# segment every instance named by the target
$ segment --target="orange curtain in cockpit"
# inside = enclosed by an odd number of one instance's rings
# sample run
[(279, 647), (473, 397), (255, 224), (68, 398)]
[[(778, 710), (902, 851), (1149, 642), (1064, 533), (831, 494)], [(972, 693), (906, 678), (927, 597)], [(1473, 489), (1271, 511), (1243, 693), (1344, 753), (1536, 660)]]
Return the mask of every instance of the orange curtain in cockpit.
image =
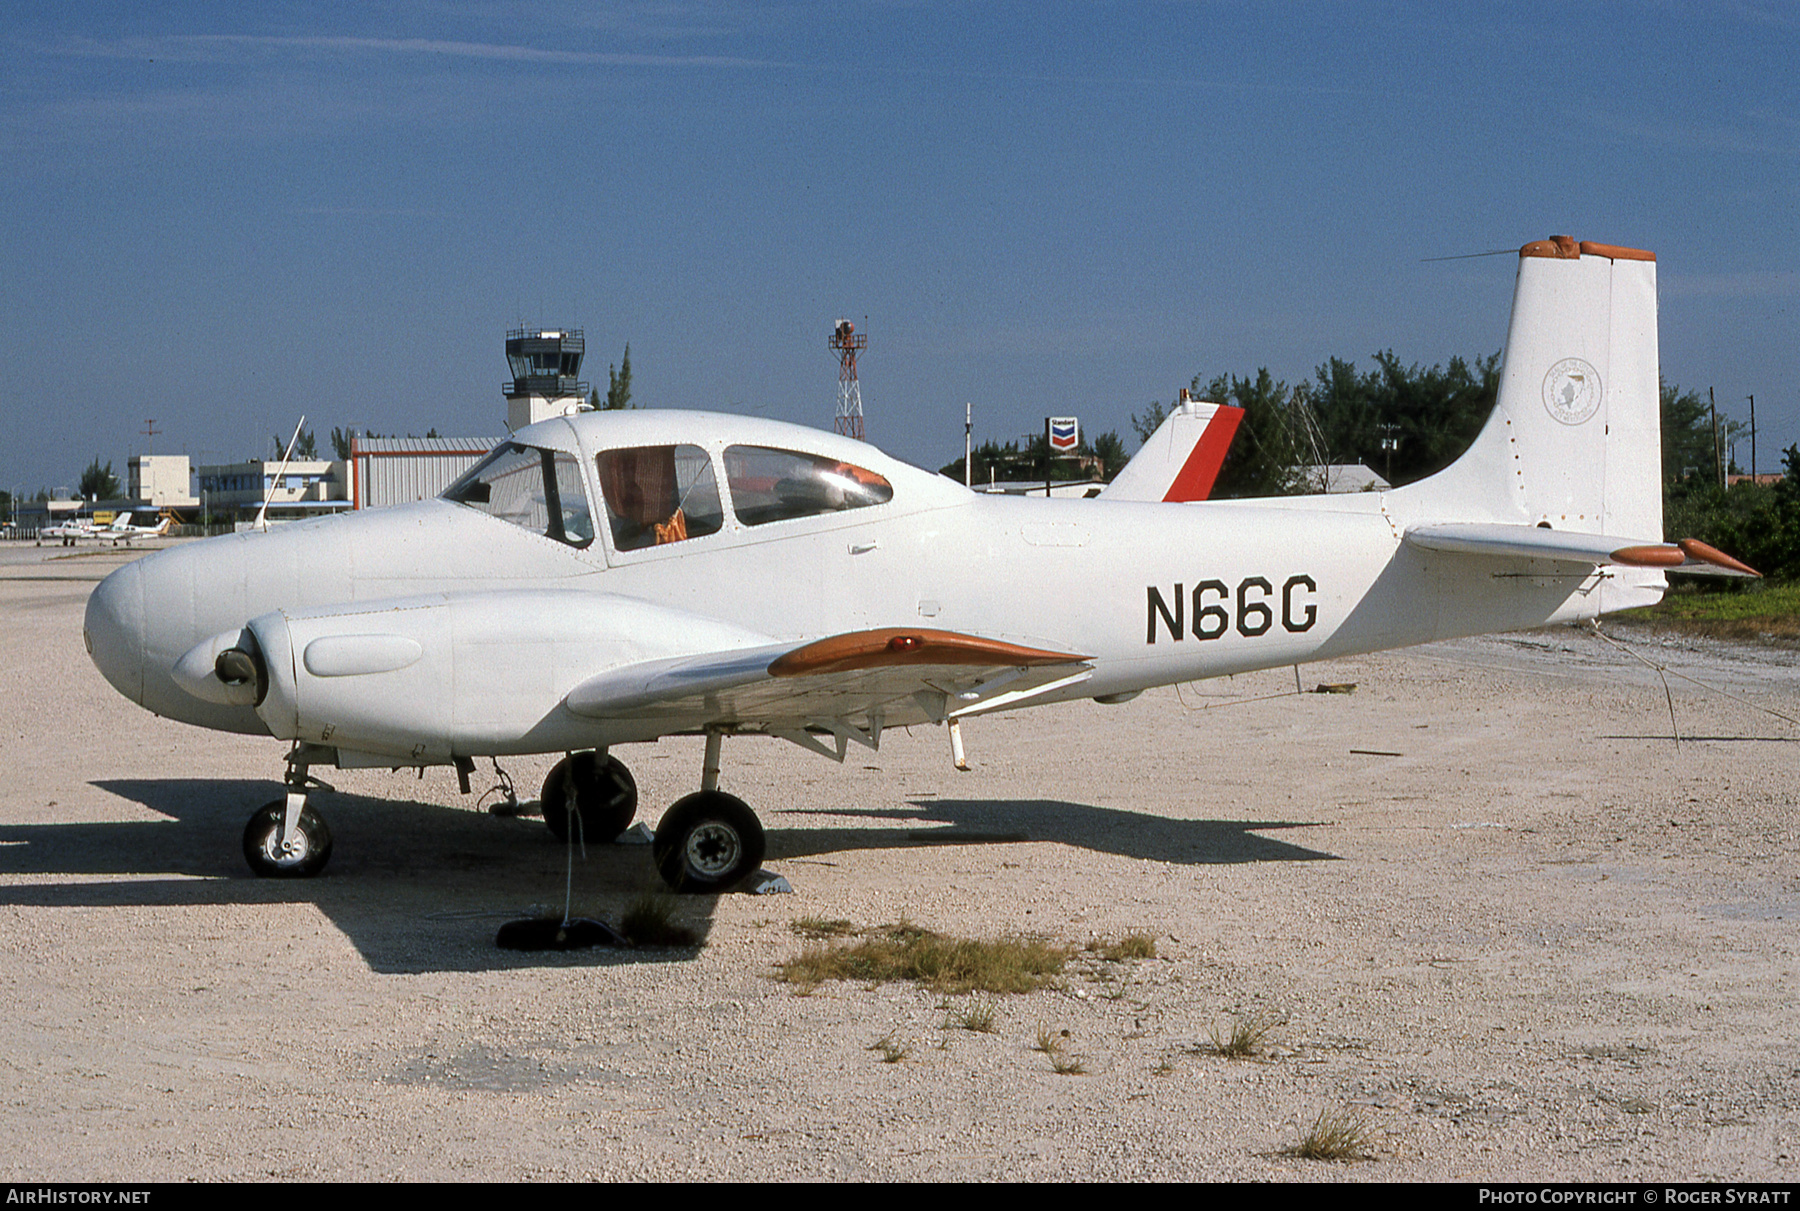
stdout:
[(679, 504), (673, 446), (659, 446), (616, 450), (603, 453), (598, 458), (602, 491), (613, 513), (636, 525), (648, 526), (665, 521), (674, 513)]

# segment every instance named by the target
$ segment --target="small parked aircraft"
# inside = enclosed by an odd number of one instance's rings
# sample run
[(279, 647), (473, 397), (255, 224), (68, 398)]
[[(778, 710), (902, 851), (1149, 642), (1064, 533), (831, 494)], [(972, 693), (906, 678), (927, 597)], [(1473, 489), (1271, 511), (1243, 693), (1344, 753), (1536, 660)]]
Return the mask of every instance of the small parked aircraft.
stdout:
[(65, 546), (72, 546), (85, 540), (112, 541), (115, 546), (122, 541), (129, 545), (134, 538), (160, 537), (167, 533), (172, 523), (168, 516), (160, 517), (154, 525), (134, 525), (132, 511), (121, 511), (107, 525), (98, 525), (90, 519), (79, 518), (42, 529), (39, 533), (40, 538), (49, 537), (60, 539)]
[(38, 545), (42, 545), (43, 540), (49, 538), (57, 539), (62, 546), (73, 546), (82, 540), (95, 537), (102, 531), (91, 518), (75, 517), (58, 523), (43, 527), (38, 530)]
[(309, 801), (311, 767), (455, 765), (466, 793), (474, 757), (565, 752), (543, 786), (544, 817), (558, 836), (615, 837), (635, 818), (638, 792), (614, 748), (680, 733), (706, 737), (701, 787), (662, 815), (651, 852), (664, 879), (679, 890), (724, 890), (757, 868), (764, 853), (763, 827), (745, 802), (717, 788), (725, 736), (772, 735), (841, 761), (851, 742), (875, 748), (889, 726), (944, 723), (960, 765), (960, 721), (985, 712), (1082, 698), (1122, 703), (1148, 687), (1582, 618), (1659, 600), (1670, 568), (1756, 574), (1697, 541), (1662, 542), (1655, 260), (1649, 253), (1557, 237), (1522, 248), (1497, 406), (1472, 447), (1446, 471), (1404, 488), (1358, 494), (1174, 504), (1120, 498), (1073, 501), (984, 496), (850, 439), (758, 418), (675, 411), (581, 413), (521, 428), (435, 500), (210, 539), (156, 553), (113, 572), (90, 597), (83, 634), (94, 663), (117, 690), (156, 713), (205, 727), (290, 741), (285, 795), (253, 814), (243, 841), (259, 875), (311, 875), (326, 864), (331, 834)]
[(129, 545), (134, 538), (144, 538), (161, 537), (169, 531), (173, 521), (167, 516), (159, 516), (152, 524), (133, 524), (133, 512), (126, 511), (118, 514), (111, 524), (97, 532), (94, 537), (104, 539), (111, 539), (115, 545), (122, 541)]

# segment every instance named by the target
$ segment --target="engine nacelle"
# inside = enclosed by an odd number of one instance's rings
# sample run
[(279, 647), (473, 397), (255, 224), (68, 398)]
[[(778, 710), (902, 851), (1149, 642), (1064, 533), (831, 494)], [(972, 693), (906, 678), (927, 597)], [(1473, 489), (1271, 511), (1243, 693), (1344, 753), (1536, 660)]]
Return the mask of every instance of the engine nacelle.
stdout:
[(261, 615), (245, 627), (259, 657), (263, 696), (255, 710), (276, 737), (391, 758), (397, 764), (441, 763), (462, 756), (563, 751), (655, 736), (653, 723), (639, 737), (628, 722), (602, 723), (570, 713), (563, 700), (574, 686), (599, 672), (626, 664), (767, 642), (768, 637), (667, 607), (591, 591), (534, 589), (409, 598)]

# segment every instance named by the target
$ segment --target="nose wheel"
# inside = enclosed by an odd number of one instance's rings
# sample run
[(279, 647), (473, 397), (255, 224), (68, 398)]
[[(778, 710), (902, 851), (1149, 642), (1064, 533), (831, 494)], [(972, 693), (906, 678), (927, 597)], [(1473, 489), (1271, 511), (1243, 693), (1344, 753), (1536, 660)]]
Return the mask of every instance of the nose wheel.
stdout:
[(296, 826), (285, 839), (283, 835), (288, 801), (279, 798), (262, 807), (251, 817), (243, 836), (243, 852), (253, 872), (260, 877), (297, 878), (310, 877), (323, 869), (329, 859), (332, 846), (331, 834), (323, 818), (309, 807), (300, 810)]
[(309, 775), (309, 764), (318, 757), (319, 749), (298, 744), (289, 755), (285, 777), (286, 796), (266, 804), (250, 817), (243, 836), (243, 851), (252, 872), (259, 877), (308, 878), (320, 872), (329, 860), (333, 840), (324, 819), (307, 804), (308, 792), (314, 788), (330, 790), (329, 785)]

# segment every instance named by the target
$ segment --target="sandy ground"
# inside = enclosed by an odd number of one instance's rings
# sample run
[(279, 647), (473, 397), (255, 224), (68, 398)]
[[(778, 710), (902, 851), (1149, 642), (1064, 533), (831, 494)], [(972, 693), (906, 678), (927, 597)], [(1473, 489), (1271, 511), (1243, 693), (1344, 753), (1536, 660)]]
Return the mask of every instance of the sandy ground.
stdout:
[[(244, 819), (276, 793), (282, 747), (158, 720), (111, 692), (81, 652), (80, 615), (92, 583), (127, 554), (0, 547), (0, 1067), (0, 1177), (6, 1180), (348, 1178), (1794, 1180), (1800, 1173), (1800, 870), (1796, 841), (1800, 725), (1800, 683), (1793, 652), (1632, 642), (1645, 656), (1729, 693), (1671, 680), (1680, 746), (1655, 672), (1573, 630), (1453, 644), (1303, 668), (1304, 684), (1357, 682), (1353, 695), (1295, 695), (1292, 670), (1149, 693), (1124, 707), (1083, 704), (979, 720), (966, 728), (974, 772), (955, 773), (940, 729), (894, 734), (838, 767), (775, 740), (728, 743), (724, 786), (757, 806), (770, 830), (770, 861), (796, 894), (683, 899), (680, 911), (706, 938), (698, 950), (525, 955), (493, 947), (502, 921), (562, 901), (563, 854), (539, 821), (491, 817), (457, 794), (451, 773), (325, 772), (336, 853), (325, 877), (297, 884), (251, 879), (238, 849)], [(963, 936), (1035, 932), (1074, 942), (1135, 930), (1155, 934), (1159, 957), (1127, 964), (1078, 963), (1059, 990), (999, 999), (996, 1034), (947, 1027), (944, 999), (913, 987), (830, 984), (805, 997), (770, 976), (803, 946), (790, 923), (813, 917), (872, 925), (904, 919)], [(576, 910), (608, 917), (654, 883), (646, 848), (607, 846), (576, 867)], [(619, 749), (639, 778), (647, 818), (698, 783), (697, 741)], [(1374, 1159), (1351, 1164), (1298, 1161), (1285, 1152), (1320, 1111), (1347, 1106), (1366, 1118)], [(1263, 1058), (1234, 1062), (1205, 1053), (1210, 1030), (1259, 1013), (1281, 1016)], [(1034, 1045), (1041, 1029), (1063, 1032), (1085, 1072), (1058, 1076)], [(521, 788), (536, 788), (548, 759), (511, 765)], [(910, 1049), (897, 1064), (869, 1048), (885, 1036)]]

